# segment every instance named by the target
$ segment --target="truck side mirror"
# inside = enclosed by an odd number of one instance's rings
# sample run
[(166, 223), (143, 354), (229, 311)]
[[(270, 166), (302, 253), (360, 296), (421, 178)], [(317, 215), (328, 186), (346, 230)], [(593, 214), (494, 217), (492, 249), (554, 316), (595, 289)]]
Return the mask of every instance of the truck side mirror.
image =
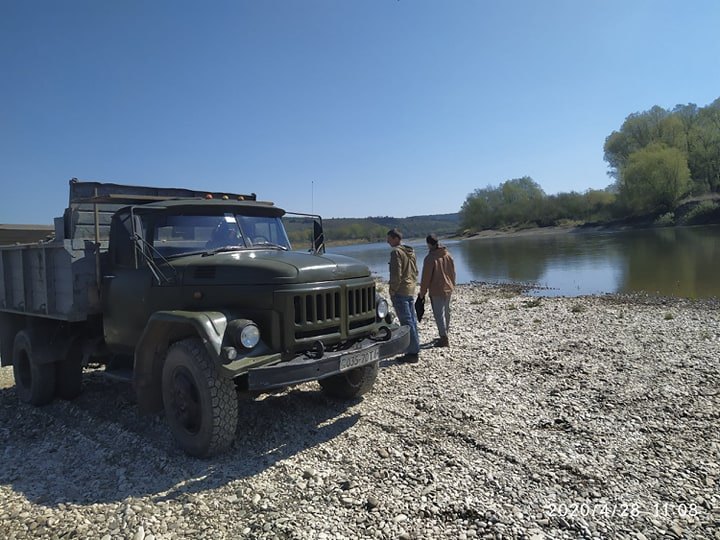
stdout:
[(135, 249), (135, 264), (137, 268), (144, 266), (146, 262), (145, 257), (147, 256), (146, 251), (143, 227), (140, 216), (132, 214), (132, 227), (133, 241)]
[(109, 251), (112, 264), (128, 268), (132, 267), (137, 268), (137, 261), (136, 255), (137, 249), (133, 231), (132, 216), (131, 212), (120, 212), (112, 218), (110, 233)]
[(313, 248), (315, 253), (325, 253), (324, 234), (322, 225), (320, 221), (314, 219), (313, 224)]

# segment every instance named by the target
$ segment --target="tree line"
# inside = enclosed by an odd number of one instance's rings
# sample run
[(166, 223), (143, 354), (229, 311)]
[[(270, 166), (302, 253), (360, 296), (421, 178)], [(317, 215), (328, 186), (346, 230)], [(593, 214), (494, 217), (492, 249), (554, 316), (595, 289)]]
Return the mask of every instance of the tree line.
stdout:
[(614, 220), (653, 219), (659, 224), (715, 222), (720, 215), (720, 97), (705, 108), (693, 104), (679, 105), (669, 111), (656, 105), (647, 111), (629, 115), (618, 131), (613, 131), (605, 140), (604, 157), (610, 168), (609, 174), (615, 181), (604, 189), (546, 195), (540, 186), (530, 177), (507, 180), (499, 185), (477, 189), (467, 197), (460, 211), (461, 228), (475, 230), (512, 227), (556, 225), (565, 222), (606, 222)]

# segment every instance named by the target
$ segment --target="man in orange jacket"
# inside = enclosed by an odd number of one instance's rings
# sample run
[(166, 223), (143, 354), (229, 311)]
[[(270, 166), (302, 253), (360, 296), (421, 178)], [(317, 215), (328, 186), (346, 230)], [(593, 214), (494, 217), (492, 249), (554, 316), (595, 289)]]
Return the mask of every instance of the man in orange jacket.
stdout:
[(439, 244), (438, 239), (433, 233), (426, 237), (426, 241), (429, 251), (424, 260), (421, 278), (419, 297), (424, 300), (425, 296), (429, 291), (434, 316), (440, 337), (435, 343), (435, 347), (449, 347), (448, 333), (450, 324), (450, 299), (456, 283), (456, 277), (454, 261), (447, 248)]

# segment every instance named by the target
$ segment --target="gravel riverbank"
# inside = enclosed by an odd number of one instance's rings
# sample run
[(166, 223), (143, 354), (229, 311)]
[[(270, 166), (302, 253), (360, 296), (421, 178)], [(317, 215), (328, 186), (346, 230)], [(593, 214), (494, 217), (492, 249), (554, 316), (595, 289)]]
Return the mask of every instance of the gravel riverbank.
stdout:
[[(105, 380), (99, 373), (87, 373), (80, 399), (34, 408), (17, 403), (10, 368), (0, 368), (0, 537), (10, 539), (32, 538), (163, 539), (194, 538), (382, 539), (553, 538), (720, 538), (720, 313), (717, 302), (630, 297), (528, 298), (507, 287), (469, 285), (459, 287), (453, 302), (453, 329), (450, 349), (423, 349), (418, 365), (385, 361), (374, 391), (357, 402), (343, 403), (328, 399), (311, 383), (280, 393), (242, 401), (238, 436), (229, 454), (206, 461), (189, 458), (176, 449), (161, 417), (139, 417), (130, 385)], [(420, 326), (422, 343), (436, 338), (432, 314)]]

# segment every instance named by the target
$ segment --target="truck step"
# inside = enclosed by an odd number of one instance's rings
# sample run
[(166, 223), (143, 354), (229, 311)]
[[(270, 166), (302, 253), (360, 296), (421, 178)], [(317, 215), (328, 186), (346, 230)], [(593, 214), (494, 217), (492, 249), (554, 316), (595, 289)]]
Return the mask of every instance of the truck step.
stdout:
[(125, 382), (133, 382), (133, 369), (124, 369), (119, 369), (106, 370), (102, 371), (103, 376), (110, 379)]

